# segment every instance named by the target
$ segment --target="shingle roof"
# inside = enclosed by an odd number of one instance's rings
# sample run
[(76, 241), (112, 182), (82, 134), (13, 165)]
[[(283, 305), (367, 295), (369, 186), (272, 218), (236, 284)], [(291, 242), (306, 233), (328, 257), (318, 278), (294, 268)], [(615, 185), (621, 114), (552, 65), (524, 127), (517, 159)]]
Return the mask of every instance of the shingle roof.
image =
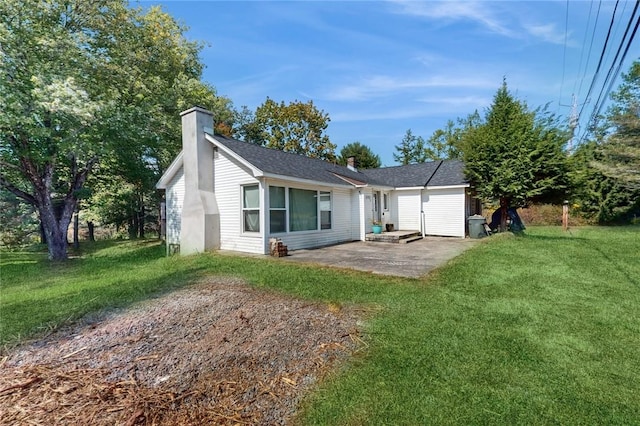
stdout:
[(368, 178), (362, 173), (353, 171), (343, 166), (293, 153), (286, 152), (276, 149), (267, 148), (254, 144), (240, 141), (215, 134), (214, 138), (220, 143), (234, 152), (261, 171), (267, 173), (327, 183), (346, 185), (345, 180), (338, 178), (336, 174), (343, 176), (350, 180), (371, 183), (379, 183)]
[[(214, 139), (241, 157), (258, 169), (266, 173), (332, 184), (339, 184), (343, 185), (347, 182), (361, 182), (376, 186), (407, 187), (462, 185), (466, 183), (463, 171), (463, 162), (456, 160), (449, 160), (374, 169), (360, 170), (355, 172), (346, 167), (318, 159), (311, 158), (301, 155), (268, 148), (215, 134)], [(341, 175), (343, 179), (335, 175)]]

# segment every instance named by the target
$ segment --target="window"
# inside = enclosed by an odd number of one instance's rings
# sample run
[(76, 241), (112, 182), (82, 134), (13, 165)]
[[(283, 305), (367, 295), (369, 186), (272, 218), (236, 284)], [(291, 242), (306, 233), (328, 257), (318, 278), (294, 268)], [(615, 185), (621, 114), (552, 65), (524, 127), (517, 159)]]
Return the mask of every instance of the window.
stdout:
[(293, 188), (289, 188), (289, 227), (290, 231), (318, 230), (318, 225), (317, 191), (304, 190)]
[(260, 204), (259, 189), (259, 185), (251, 185), (247, 186), (243, 186), (243, 232), (259, 232), (260, 230), (259, 208)]
[(284, 187), (270, 186), (269, 189), (269, 198), (270, 220), (270, 233), (279, 233), (286, 232), (286, 192)]
[(332, 211), (331, 206), (331, 192), (320, 192), (320, 200), (319, 207), (320, 211), (321, 229), (331, 229), (331, 215)]
[(384, 211), (388, 211), (389, 210), (388, 201), (388, 195), (389, 194), (385, 193), (383, 195), (383, 209)]

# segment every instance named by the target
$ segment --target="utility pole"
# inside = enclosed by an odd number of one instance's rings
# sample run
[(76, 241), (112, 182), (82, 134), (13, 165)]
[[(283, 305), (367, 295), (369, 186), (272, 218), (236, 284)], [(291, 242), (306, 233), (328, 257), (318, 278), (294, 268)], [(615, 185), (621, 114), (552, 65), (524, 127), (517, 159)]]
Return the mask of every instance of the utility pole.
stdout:
[[(574, 147), (574, 141), (576, 128), (578, 127), (579, 116), (578, 113), (578, 105), (576, 96), (572, 93), (572, 104), (568, 105), (560, 104), (562, 106), (571, 107), (571, 113), (569, 119), (570, 138), (568, 144), (567, 153), (570, 155)], [(583, 103), (579, 105), (584, 105)]]

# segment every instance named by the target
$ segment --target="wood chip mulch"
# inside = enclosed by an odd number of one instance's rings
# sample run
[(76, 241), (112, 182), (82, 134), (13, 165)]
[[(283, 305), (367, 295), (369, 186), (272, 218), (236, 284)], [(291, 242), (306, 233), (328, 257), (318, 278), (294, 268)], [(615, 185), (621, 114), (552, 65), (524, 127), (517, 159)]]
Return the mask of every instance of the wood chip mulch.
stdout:
[(364, 345), (359, 336), (360, 313), (355, 310), (304, 301), (252, 288), (237, 279), (215, 278), (124, 310), (104, 312), (35, 342), (13, 349), (0, 361), (0, 425), (40, 424), (55, 425), (113, 425), (288, 424), (293, 418), (302, 396), (325, 374)]

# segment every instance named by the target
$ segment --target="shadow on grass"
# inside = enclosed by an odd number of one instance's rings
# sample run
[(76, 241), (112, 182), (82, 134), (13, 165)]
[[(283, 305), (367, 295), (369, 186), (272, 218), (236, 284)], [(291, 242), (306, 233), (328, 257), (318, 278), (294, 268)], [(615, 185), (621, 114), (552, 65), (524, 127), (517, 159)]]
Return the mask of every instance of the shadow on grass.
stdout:
[(564, 234), (560, 236), (544, 235), (540, 235), (538, 234), (534, 235), (524, 232), (526, 233), (513, 234), (517, 236), (516, 237), (534, 241), (538, 240), (539, 241), (560, 241), (564, 242), (571, 241), (586, 241), (587, 239), (583, 237), (578, 237), (570, 233)]
[(638, 287), (640, 287), (640, 283), (637, 278), (630, 273), (626, 268), (624, 264), (617, 259), (611, 256), (595, 243), (584, 238), (581, 243), (587, 247), (587, 248), (596, 252), (611, 265), (614, 269), (622, 274), (631, 285)]
[[(125, 246), (123, 254), (116, 251), (105, 256), (90, 256), (72, 259), (68, 262), (52, 264), (45, 260), (33, 262), (23, 269), (31, 255), (15, 256), (3, 268), (2, 291), (6, 294), (2, 303), (2, 320), (0, 324), (0, 345), (14, 345), (23, 339), (41, 336), (45, 333), (78, 320), (89, 313), (116, 308), (123, 308), (151, 297), (162, 295), (192, 283), (202, 276), (207, 266), (192, 262), (179, 263), (164, 257), (163, 247), (156, 241), (138, 244), (134, 243), (131, 249)], [(115, 246), (107, 243), (102, 248)]]

